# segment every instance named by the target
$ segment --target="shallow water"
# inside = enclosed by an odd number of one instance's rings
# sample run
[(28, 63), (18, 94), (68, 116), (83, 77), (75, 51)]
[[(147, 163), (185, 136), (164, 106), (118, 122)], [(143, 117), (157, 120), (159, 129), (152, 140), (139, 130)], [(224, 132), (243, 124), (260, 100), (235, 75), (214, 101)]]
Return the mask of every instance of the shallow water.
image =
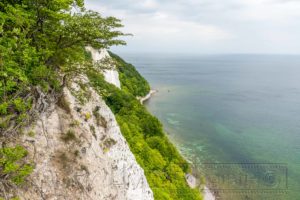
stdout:
[(150, 83), (153, 88), (159, 90), (146, 104), (149, 110), (162, 121), (167, 132), (185, 156), (195, 164), (200, 167), (211, 187), (225, 199), (300, 199), (300, 56), (268, 55), (222, 55), (200, 56), (165, 55), (152, 55), (124, 54), (124, 58), (136, 66), (141, 73)]

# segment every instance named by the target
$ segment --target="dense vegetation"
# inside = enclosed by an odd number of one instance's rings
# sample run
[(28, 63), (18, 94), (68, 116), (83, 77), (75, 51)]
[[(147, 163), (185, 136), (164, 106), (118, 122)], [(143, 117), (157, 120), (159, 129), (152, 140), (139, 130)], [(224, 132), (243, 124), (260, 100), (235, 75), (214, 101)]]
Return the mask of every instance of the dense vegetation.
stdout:
[(115, 54), (111, 52), (109, 52), (111, 57), (116, 61), (116, 66), (119, 73), (119, 77), (121, 84), (122, 90), (123, 90), (132, 94), (132, 95), (141, 97), (146, 95), (150, 90), (150, 87), (148, 83), (137, 71), (134, 66), (128, 63), (127, 63), (121, 58)]
[[(160, 200), (178, 199), (183, 200), (196, 200), (201, 198), (198, 190), (194, 190), (189, 188), (185, 180), (185, 173), (189, 171), (189, 165), (181, 156), (173, 145), (169, 141), (163, 131), (161, 123), (147, 111), (143, 105), (141, 105), (134, 95), (137, 90), (130, 90), (126, 87), (121, 90), (106, 82), (101, 74), (94, 72), (90, 72), (89, 75), (90, 82), (103, 97), (114, 113), (120, 126), (121, 130), (138, 162), (144, 170), (149, 184), (154, 193), (155, 199)], [(143, 92), (145, 92), (149, 89), (139, 89)], [(144, 79), (138, 81), (144, 82)], [(125, 82), (126, 80), (126, 76), (124, 76)]]
[(43, 110), (44, 105), (37, 105), (37, 98), (43, 94), (57, 93), (67, 81), (72, 76), (82, 72), (91, 65), (85, 58), (85, 46), (91, 46), (98, 48), (107, 48), (112, 45), (126, 44), (122, 41), (115, 38), (122, 35), (123, 33), (114, 29), (122, 26), (119, 20), (113, 17), (103, 18), (99, 13), (91, 11), (85, 10), (82, 0), (2, 0), (0, 4), (0, 113), (1, 117), (0, 122), (0, 130), (2, 134), (16, 132), (16, 128), (28, 121), (27, 116), (31, 116), (31, 110), (32, 106), (39, 107)]

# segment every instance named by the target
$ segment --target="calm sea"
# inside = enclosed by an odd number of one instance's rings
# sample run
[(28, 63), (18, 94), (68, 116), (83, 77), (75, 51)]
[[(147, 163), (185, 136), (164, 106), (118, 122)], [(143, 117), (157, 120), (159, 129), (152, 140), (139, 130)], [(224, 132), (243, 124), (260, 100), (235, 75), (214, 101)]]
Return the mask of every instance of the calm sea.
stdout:
[(126, 54), (122, 55), (125, 60), (135, 65), (139, 71), (150, 83), (153, 88), (159, 91), (146, 105), (150, 111), (161, 120), (168, 135), (186, 157), (201, 169), (201, 176), (206, 176), (207, 184), (224, 199), (288, 199), (295, 200), (300, 199), (300, 56), (274, 55), (218, 55), (196, 56), (168, 55), (152, 55)]

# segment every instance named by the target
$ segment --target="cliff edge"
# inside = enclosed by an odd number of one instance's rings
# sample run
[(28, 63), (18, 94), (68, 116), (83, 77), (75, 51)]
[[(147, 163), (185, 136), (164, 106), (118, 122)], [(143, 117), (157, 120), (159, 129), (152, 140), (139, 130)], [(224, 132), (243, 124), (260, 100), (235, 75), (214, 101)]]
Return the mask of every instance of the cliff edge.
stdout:
[[(145, 177), (143, 169), (137, 163), (134, 156), (130, 150), (126, 141), (122, 135), (119, 127), (113, 114), (102, 98), (89, 85), (89, 80), (85, 77), (81, 77), (74, 80), (71, 85), (63, 90), (63, 95), (59, 101), (58, 105), (52, 105), (47, 112), (42, 114), (35, 125), (27, 128), (27, 134), (22, 138), (24, 146), (28, 151), (28, 158), (35, 163), (35, 169), (28, 179), (28, 183), (25, 188), (21, 188), (18, 192), (18, 196), (28, 200), (47, 199), (85, 199), (102, 200), (106, 199), (127, 200), (149, 200), (153, 199), (153, 195)], [(120, 87), (117, 74), (119, 73), (112, 68), (104, 73), (108, 81)], [(92, 55), (95, 62), (100, 60), (109, 55), (103, 50), (99, 51), (93, 50)], [(79, 93), (84, 90), (84, 94), (81, 98)]]

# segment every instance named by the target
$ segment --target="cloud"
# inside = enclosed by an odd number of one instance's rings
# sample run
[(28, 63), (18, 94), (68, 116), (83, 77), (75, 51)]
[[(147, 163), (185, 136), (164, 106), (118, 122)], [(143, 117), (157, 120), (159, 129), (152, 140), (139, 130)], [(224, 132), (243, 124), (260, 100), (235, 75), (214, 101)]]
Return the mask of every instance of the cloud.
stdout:
[[(300, 17), (300, 1), (296, 0), (171, 0), (100, 0), (87, 0), (87, 7), (91, 9), (96, 10), (105, 15), (112, 15), (122, 19), (125, 26), (125, 31), (135, 34), (134, 38), (128, 38), (128, 47), (124, 48), (128, 51), (185, 51), (196, 51), (200, 53), (236, 53), (241, 52), (245, 53), (249, 52), (258, 53), (300, 53), (300, 37), (298, 37), (300, 30), (298, 24)], [(264, 44), (263, 49), (261, 44)]]

